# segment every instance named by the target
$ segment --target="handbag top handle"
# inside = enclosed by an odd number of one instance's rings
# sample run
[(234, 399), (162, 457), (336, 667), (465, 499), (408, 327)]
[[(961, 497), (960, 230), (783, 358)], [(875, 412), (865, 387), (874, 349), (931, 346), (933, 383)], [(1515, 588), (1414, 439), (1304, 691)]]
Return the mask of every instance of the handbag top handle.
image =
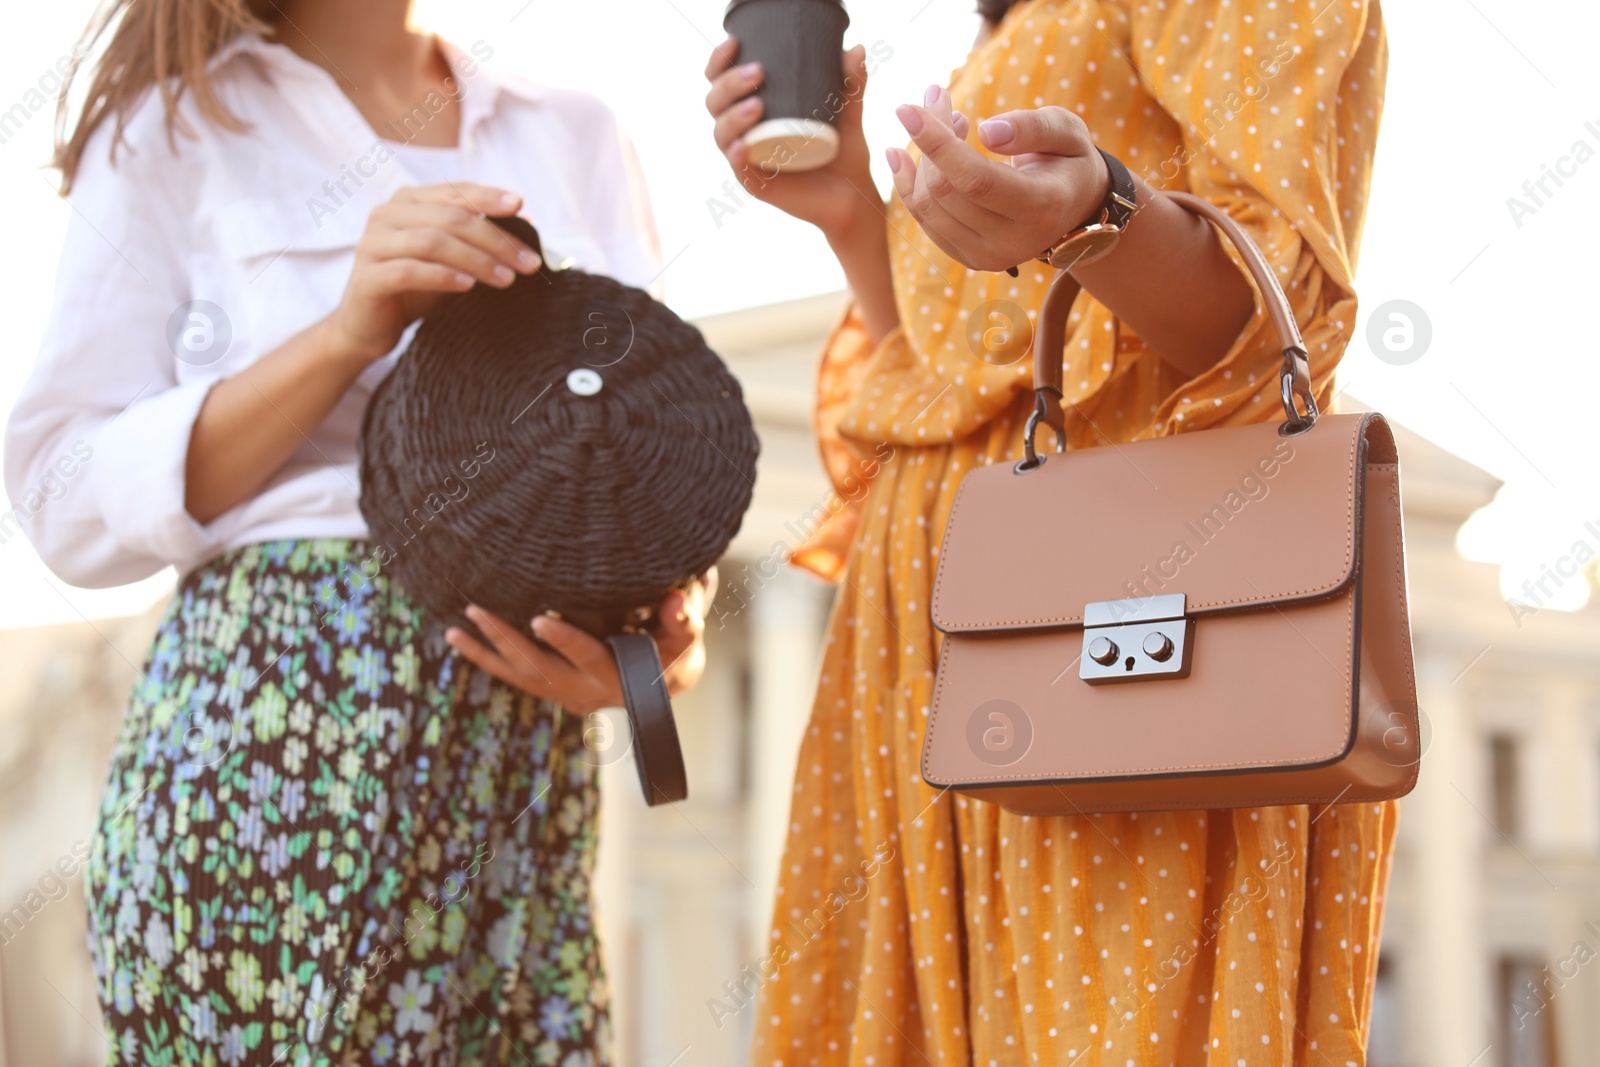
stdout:
[[(1279, 429), (1284, 436), (1298, 435), (1313, 426), (1319, 414), (1312, 391), (1306, 350), (1290, 304), (1261, 251), (1250, 236), (1227, 214), (1208, 201), (1188, 193), (1174, 192), (1165, 194), (1181, 206), (1215, 225), (1239, 252), (1260, 293), (1282, 343), (1284, 360), (1280, 378), (1282, 402), (1288, 420)], [(1059, 452), (1066, 449), (1062, 357), (1067, 319), (1082, 286), (1068, 271), (1062, 271), (1050, 287), (1041, 310), (1034, 340), (1035, 409), (1028, 419), (1025, 431), (1025, 457), (1015, 468), (1022, 473), (1036, 468), (1043, 462), (1035, 449), (1035, 437), (1040, 421), (1055, 430)], [(1299, 396), (1305, 407), (1303, 415), (1297, 408), (1294, 397)]]

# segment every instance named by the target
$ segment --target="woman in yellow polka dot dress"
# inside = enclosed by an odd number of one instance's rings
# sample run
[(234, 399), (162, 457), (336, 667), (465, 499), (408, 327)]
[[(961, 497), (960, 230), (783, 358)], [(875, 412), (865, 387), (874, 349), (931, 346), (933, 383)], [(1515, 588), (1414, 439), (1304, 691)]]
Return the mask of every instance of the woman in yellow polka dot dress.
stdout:
[[(1377, 0), (991, 0), (981, 39), (948, 88), (898, 112), (915, 145), (888, 151), (897, 194), (881, 206), (870, 182), (858, 102), (842, 115), (840, 158), (823, 170), (774, 178), (751, 168), (741, 134), (760, 119), (759, 67), (735, 65), (737, 42), (718, 47), (708, 71), (719, 145), (752, 193), (823, 229), (846, 271), (855, 302), (823, 353), (816, 425), (835, 484), (872, 487), (796, 553), (796, 562), (841, 582), (810, 726), (800, 757), (766, 981), (756, 1006), (754, 1064), (770, 1065), (1318, 1065), (1361, 1066), (1396, 814), (1395, 804), (1030, 818), (928, 787), (918, 762), (939, 645), (926, 608), (944, 525), (960, 478), (974, 466), (1016, 458), (1032, 401), (1028, 327), (1055, 272), (1033, 258), (1098, 212), (1111, 183), (1106, 151), (1136, 176), (1138, 210), (1112, 254), (1072, 269), (1083, 285), (1063, 353), (1070, 446), (1078, 448), (1281, 417), (1276, 338), (1243, 273), (1211, 228), (1166, 199), (1163, 190), (1186, 190), (1214, 201), (1250, 231), (1279, 275), (1306, 338), (1318, 401), (1325, 404), (1357, 311), (1351, 283), (1385, 78), (1386, 47)], [(1016, 552), (1049, 551), (1049, 531), (1017, 530)], [(859, 48), (845, 55), (852, 76), (865, 78), (865, 56)]]

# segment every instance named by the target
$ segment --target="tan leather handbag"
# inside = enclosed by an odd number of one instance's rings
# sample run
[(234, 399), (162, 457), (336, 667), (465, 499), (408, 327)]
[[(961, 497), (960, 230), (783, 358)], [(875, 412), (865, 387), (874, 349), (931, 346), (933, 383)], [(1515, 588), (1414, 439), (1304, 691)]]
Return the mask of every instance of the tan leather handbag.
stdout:
[(1036, 410), (1027, 423), (1024, 460), (972, 470), (959, 487), (944, 537), (930, 612), (944, 637), (923, 756), (924, 779), (1023, 814), (1053, 814), (1373, 801), (1405, 795), (1415, 784), (1421, 750), (1408, 616), (1397, 455), (1390, 427), (1378, 414), (1319, 414), (1312, 395), (1305, 349), (1286, 299), (1256, 245), (1228, 216), (1198, 197), (1168, 194), (1218, 227), (1242, 253), (1281, 338), (1285, 354), (1280, 388), (1287, 421), (1208, 430), (1047, 455), (1034, 449), (1039, 423), (1049, 424), (1065, 448), (1061, 381), (1064, 326), (1079, 285), (1064, 272), (1047, 295), (1035, 337)]

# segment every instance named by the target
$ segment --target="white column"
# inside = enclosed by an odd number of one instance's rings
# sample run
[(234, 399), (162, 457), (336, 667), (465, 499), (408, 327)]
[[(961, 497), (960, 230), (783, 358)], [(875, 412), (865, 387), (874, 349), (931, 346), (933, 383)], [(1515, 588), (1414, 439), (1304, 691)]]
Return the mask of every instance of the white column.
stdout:
[(1581, 693), (1571, 685), (1552, 686), (1539, 702), (1540, 713), (1520, 737), (1525, 753), (1522, 777), (1527, 816), (1522, 825), (1530, 854), (1572, 854), (1586, 847), (1593, 839), (1593, 787), (1588, 780), (1594, 767), (1592, 736), (1586, 725)]
[(742, 681), (746, 661), (745, 620), (720, 629), (713, 615), (707, 629), (707, 669), (696, 689), (673, 700), (688, 781), (689, 800), (645, 809), (630, 759), (618, 764), (617, 803), (633, 810), (630, 893), (630, 1045), (630, 1067), (687, 1067), (734, 1067), (744, 1050), (736, 1028), (718, 1026), (706, 1004), (745, 964), (743, 909), (749, 891), (740, 800), (745, 732)]
[(779, 868), (787, 835), (797, 754), (809, 720), (816, 687), (822, 637), (828, 605), (827, 588), (817, 580), (786, 567), (751, 598), (750, 608), (751, 708), (750, 725), (750, 778), (745, 831), (748, 879), (754, 884), (747, 913), (749, 945), (759, 955), (765, 947)]
[(0, 1067), (8, 1067), (8, 1060), (7, 1051), (8, 1041), (5, 1015), (6, 993), (3, 959), (0, 959)]
[[(1407, 999), (1413, 1009), (1409, 1057), (1423, 1067), (1461, 1067), (1474, 1061), (1493, 1038), (1492, 994), (1487, 986), (1491, 963), (1484, 958), (1478, 931), (1481, 913), (1478, 885), (1485, 831), (1491, 833), (1479, 813), (1488, 803), (1476, 750), (1480, 737), (1459, 687), (1451, 684), (1456, 649), (1418, 648), (1419, 704), (1431, 721), (1432, 735), (1415, 792), (1402, 803), (1402, 823), (1409, 823), (1415, 851), (1415, 937), (1410, 941), (1416, 958), (1406, 961)], [(1493, 1052), (1478, 1063), (1492, 1062)]]
[[(1600, 823), (1600, 745), (1591, 716), (1591, 697), (1582, 675), (1572, 672), (1549, 692), (1549, 714), (1544, 724), (1551, 761), (1550, 786), (1546, 791), (1551, 810), (1539, 814), (1556, 822), (1558, 830), (1539, 843), (1551, 852), (1549, 860), (1535, 852), (1534, 857), (1561, 886), (1561, 892), (1550, 891), (1550, 918), (1545, 957), (1553, 971), (1569, 973), (1570, 961), (1580, 940), (1592, 951), (1600, 948), (1600, 939), (1589, 926), (1600, 928), (1600, 902), (1582, 886), (1579, 862), (1586, 857), (1592, 869)], [(1564, 982), (1553, 1004), (1561, 1064), (1594, 1062), (1600, 1028), (1600, 984), (1589, 973), (1596, 963), (1581, 964), (1577, 977)]]
[(601, 800), (600, 837), (593, 890), (596, 924), (611, 995), (611, 1011), (617, 1067), (634, 1067), (636, 1039), (631, 1022), (637, 1018), (639, 1008), (633, 997), (637, 964), (632, 950), (639, 909), (634, 890), (637, 877), (637, 847), (639, 815), (643, 808), (632, 756), (603, 766), (600, 775)]

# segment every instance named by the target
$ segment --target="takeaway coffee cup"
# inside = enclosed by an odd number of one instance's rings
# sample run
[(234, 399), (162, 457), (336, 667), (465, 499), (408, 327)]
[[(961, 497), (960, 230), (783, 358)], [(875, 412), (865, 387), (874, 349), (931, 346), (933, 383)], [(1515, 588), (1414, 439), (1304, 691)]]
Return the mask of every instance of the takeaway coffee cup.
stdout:
[(770, 173), (808, 171), (827, 165), (838, 155), (839, 139), (836, 127), (846, 94), (841, 56), (844, 33), (849, 20), (841, 0), (732, 0), (725, 16), (724, 29), (739, 42), (738, 63), (761, 62), (766, 77), (757, 95), (764, 103), (763, 120), (744, 135), (751, 163)]

